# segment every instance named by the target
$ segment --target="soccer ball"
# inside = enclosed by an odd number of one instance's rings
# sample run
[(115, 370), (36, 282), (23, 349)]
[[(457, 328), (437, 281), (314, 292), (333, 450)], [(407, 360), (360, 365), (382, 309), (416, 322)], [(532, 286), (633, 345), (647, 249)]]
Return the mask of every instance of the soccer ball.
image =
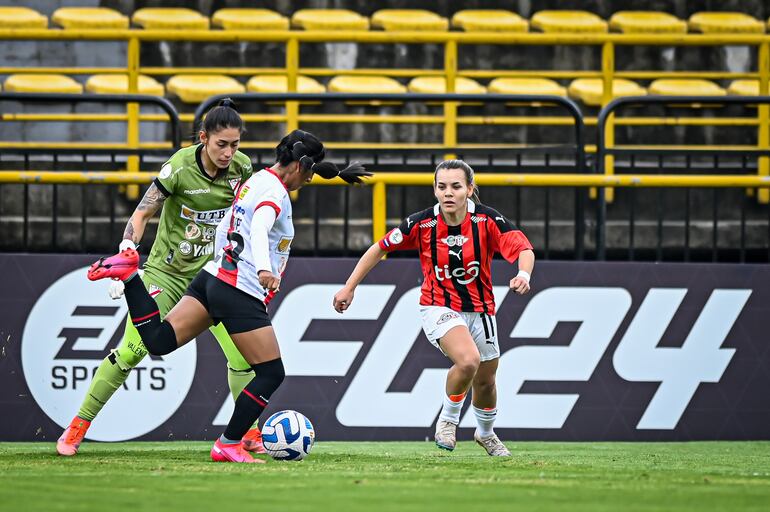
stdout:
[(312, 448), (315, 438), (315, 433), (312, 423), (302, 414), (292, 410), (284, 410), (271, 415), (264, 424), (262, 428), (262, 440), (267, 453), (276, 460), (302, 460), (308, 455)]

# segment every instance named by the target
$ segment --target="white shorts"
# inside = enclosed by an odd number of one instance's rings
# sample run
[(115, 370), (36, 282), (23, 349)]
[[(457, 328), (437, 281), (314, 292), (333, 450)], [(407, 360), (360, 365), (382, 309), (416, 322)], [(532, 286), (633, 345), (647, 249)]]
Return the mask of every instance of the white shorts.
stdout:
[(495, 359), (500, 357), (500, 353), (497, 336), (497, 328), (495, 316), (483, 313), (469, 312), (457, 312), (442, 306), (421, 306), (420, 311), (424, 333), (430, 342), (437, 348), (442, 351), (439, 341), (450, 329), (456, 326), (463, 326), (467, 327), (479, 351), (481, 362)]

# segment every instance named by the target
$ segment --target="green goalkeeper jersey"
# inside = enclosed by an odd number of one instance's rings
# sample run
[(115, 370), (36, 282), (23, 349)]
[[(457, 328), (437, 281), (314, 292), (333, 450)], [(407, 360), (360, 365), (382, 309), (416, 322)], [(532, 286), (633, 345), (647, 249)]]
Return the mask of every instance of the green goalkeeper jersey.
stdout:
[(164, 164), (154, 183), (166, 197), (163, 205), (156, 238), (144, 268), (167, 274), (192, 279), (213, 256), (216, 227), (232, 203), (235, 189), (252, 174), (252, 166), (249, 158), (241, 152), (236, 152), (226, 172), (220, 170), (220, 175), (213, 179), (204, 171), (201, 159), (202, 145), (198, 144), (178, 151)]

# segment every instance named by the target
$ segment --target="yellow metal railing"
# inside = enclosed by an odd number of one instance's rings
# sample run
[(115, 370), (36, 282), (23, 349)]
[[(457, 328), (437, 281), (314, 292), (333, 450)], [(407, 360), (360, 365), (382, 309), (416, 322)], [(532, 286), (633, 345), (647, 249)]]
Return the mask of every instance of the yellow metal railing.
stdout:
[[(693, 175), (596, 175), (574, 174), (477, 174), (474, 181), (480, 186), (551, 187), (634, 187), (639, 188), (662, 187), (756, 188), (766, 190), (770, 187), (770, 176), (741, 176), (737, 175), (721, 176)], [(60, 184), (147, 185), (155, 178), (155, 173), (73, 172), (30, 171), (2, 171), (0, 175), (0, 184)], [(429, 173), (376, 173), (365, 183), (372, 188), (372, 240), (379, 240), (387, 231), (387, 205), (386, 198), (388, 186), (433, 186), (433, 175)], [(346, 185), (341, 179), (325, 180), (315, 176), (311, 185)]]
[[(770, 78), (770, 35), (742, 34), (585, 34), (422, 32), (331, 31), (171, 31), (137, 29), (117, 30), (92, 30), (0, 29), (0, 40), (58, 40), (127, 41), (127, 66), (101, 68), (0, 66), (0, 74), (54, 72), (79, 75), (97, 73), (128, 74), (129, 92), (137, 92), (138, 74), (167, 75), (182, 73), (218, 73), (242, 76), (259, 73), (288, 75), (288, 92), (296, 92), (298, 75), (325, 76), (340, 74), (374, 74), (394, 77), (443, 76), (447, 79), (447, 92), (453, 92), (458, 77), (485, 78), (534, 76), (559, 79), (585, 77), (601, 78), (603, 85), (602, 107), (613, 98), (613, 79), (692, 78), (728, 79), (753, 78), (759, 80), (759, 94), (768, 94)], [(281, 68), (254, 68), (220, 67), (215, 68), (141, 67), (140, 50), (142, 42), (181, 41), (219, 43), (285, 43), (285, 66)], [(437, 70), (409, 69), (362, 69), (348, 70), (325, 68), (301, 67), (299, 57), (301, 44), (351, 42), (366, 44), (438, 44), (444, 46), (444, 68)], [(617, 71), (615, 59), (616, 47), (629, 45), (650, 46), (746, 46), (756, 48), (759, 56), (757, 70), (743, 73), (708, 71)], [(558, 46), (571, 45), (601, 47), (601, 68), (597, 70), (496, 70), (458, 69), (458, 48), (465, 45), (536, 46)], [(544, 117), (486, 117), (458, 115), (456, 102), (446, 102), (442, 116), (414, 116), (398, 121), (393, 117), (370, 116), (366, 117), (301, 114), (298, 101), (289, 101), (284, 115), (248, 116), (249, 121), (285, 121), (287, 129), (297, 128), (303, 122), (399, 122), (444, 124), (443, 146), (449, 148), (461, 146), (457, 139), (458, 125), (519, 124), (561, 125), (570, 122), (568, 118)], [(738, 125), (757, 126), (757, 149), (770, 148), (770, 106), (760, 104), (755, 118), (725, 118), (717, 119), (681, 118), (610, 119), (607, 125), (607, 147), (614, 145), (613, 126), (641, 124)], [(138, 105), (130, 104), (127, 113), (127, 148), (140, 148), (138, 129), (140, 120), (151, 118), (139, 115)], [(758, 158), (758, 175), (770, 176), (770, 161), (766, 155)], [(613, 156), (607, 154), (604, 169), (609, 176), (613, 173)], [(128, 171), (137, 171), (138, 159), (132, 156), (128, 162)], [(770, 196), (767, 190), (761, 190), (760, 199), (766, 202)], [(594, 125), (597, 118), (587, 117), (584, 124)], [(399, 147), (420, 147), (412, 144), (400, 144)], [(183, 115), (182, 120), (191, 120), (191, 115)]]

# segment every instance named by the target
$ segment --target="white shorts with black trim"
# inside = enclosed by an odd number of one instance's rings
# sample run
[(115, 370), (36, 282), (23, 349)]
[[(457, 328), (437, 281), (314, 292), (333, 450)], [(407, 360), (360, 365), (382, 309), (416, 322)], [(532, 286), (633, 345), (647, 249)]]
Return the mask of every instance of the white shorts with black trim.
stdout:
[(442, 306), (420, 306), (423, 330), (427, 338), (434, 346), (443, 351), (440, 345), (440, 339), (451, 329), (456, 326), (463, 326), (467, 327), (479, 351), (481, 362), (495, 359), (500, 357), (500, 353), (497, 335), (497, 328), (495, 316), (484, 313), (468, 312), (458, 312)]

